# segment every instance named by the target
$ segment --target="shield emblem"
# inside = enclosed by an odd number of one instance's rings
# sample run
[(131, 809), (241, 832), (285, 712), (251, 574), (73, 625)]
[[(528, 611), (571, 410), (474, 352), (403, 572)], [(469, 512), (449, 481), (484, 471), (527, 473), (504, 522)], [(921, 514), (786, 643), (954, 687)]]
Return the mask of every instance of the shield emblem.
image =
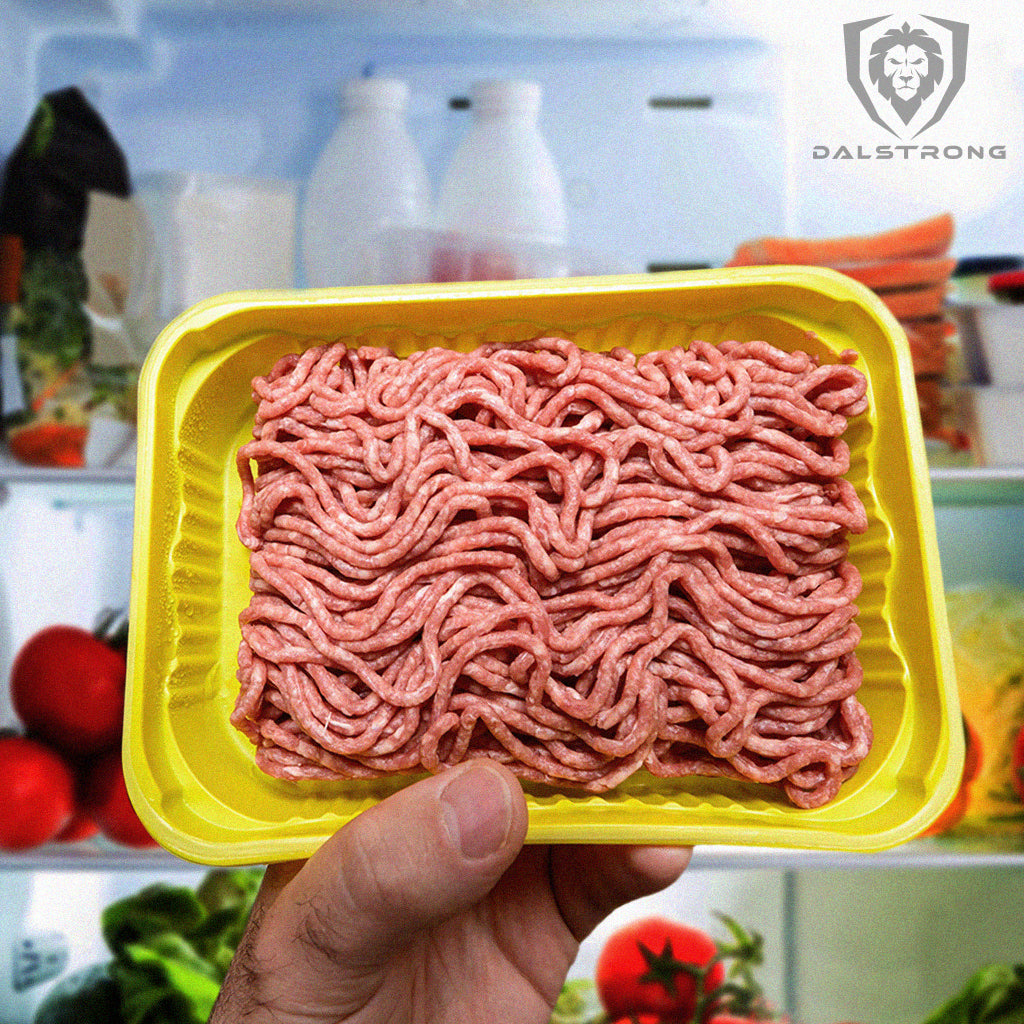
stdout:
[(916, 137), (940, 120), (965, 80), (968, 24), (924, 15), (914, 22), (889, 15), (845, 24), (844, 29), (847, 80), (871, 119), (892, 134), (904, 139)]

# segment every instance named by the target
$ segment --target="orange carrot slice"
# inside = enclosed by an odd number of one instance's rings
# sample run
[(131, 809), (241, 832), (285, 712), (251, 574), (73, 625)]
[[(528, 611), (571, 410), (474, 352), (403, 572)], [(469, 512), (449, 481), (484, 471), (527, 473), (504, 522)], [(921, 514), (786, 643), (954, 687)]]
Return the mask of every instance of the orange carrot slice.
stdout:
[(917, 258), (911, 258), (860, 264), (838, 264), (833, 268), (853, 278), (871, 289), (879, 292), (910, 287), (922, 287), (948, 282), (956, 266), (957, 259), (945, 257)]
[(921, 289), (910, 289), (882, 293), (878, 296), (898, 320), (902, 320), (938, 316), (942, 312), (946, 294), (945, 284)]
[(954, 234), (953, 216), (947, 212), (942, 214), (876, 234), (823, 239), (771, 237), (756, 239), (740, 245), (728, 266), (775, 264), (830, 266), (918, 257), (934, 257), (944, 255), (948, 250)]

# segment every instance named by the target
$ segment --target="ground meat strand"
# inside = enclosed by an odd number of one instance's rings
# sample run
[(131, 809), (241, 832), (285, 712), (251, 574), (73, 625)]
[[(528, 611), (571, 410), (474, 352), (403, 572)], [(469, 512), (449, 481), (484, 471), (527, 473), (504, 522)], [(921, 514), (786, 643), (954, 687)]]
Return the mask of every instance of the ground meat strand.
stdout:
[(237, 534), (250, 550), (251, 601), (240, 617), (239, 692), (231, 722), (252, 740), (261, 769), (283, 779), (364, 779), (402, 771), (437, 771), (475, 756), (495, 757), (528, 781), (605, 792), (642, 768), (656, 776), (702, 775), (739, 778), (781, 786), (794, 805), (811, 808), (830, 801), (869, 751), (872, 724), (856, 696), (863, 677), (856, 655), (859, 573), (847, 559), (847, 536), (867, 528), (863, 503), (843, 475), (849, 469), (846, 422), (866, 409), (866, 380), (845, 354), (837, 366), (758, 342), (702, 343), (636, 356), (622, 349), (600, 354), (546, 336), (529, 343), (485, 346), (467, 355), (435, 348), (400, 359), (387, 350), (327, 345), (286, 357), (252, 385), (257, 408), (252, 440), (237, 452), (243, 496)]

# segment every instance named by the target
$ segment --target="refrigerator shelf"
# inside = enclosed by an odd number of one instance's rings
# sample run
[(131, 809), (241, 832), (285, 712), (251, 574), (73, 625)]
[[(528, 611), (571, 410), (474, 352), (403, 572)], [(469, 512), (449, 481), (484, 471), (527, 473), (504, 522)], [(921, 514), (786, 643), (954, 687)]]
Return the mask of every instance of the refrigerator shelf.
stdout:
[[(711, 845), (695, 847), (689, 871), (725, 871), (748, 870), (773, 871), (861, 870), (889, 871), (906, 869), (979, 870), (1011, 868), (1024, 869), (1024, 849), (986, 849), (979, 847), (966, 849), (932, 840), (918, 840), (893, 849), (875, 852), (825, 851)], [(136, 850), (120, 847), (100, 838), (66, 846), (52, 844), (26, 852), (0, 854), (0, 871), (195, 871), (198, 865), (160, 849)]]

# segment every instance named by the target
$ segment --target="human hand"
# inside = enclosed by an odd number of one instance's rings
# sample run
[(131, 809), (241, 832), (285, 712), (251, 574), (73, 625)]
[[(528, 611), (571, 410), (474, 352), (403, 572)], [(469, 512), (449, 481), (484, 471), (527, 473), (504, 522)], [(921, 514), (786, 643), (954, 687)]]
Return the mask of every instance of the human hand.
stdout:
[(346, 824), (306, 862), (271, 865), (208, 1024), (546, 1024), (582, 939), (614, 908), (667, 886), (685, 870), (691, 852), (686, 848), (601, 846), (523, 846), (527, 825), (526, 803), (516, 777), (494, 761), (478, 760), (408, 786)]

